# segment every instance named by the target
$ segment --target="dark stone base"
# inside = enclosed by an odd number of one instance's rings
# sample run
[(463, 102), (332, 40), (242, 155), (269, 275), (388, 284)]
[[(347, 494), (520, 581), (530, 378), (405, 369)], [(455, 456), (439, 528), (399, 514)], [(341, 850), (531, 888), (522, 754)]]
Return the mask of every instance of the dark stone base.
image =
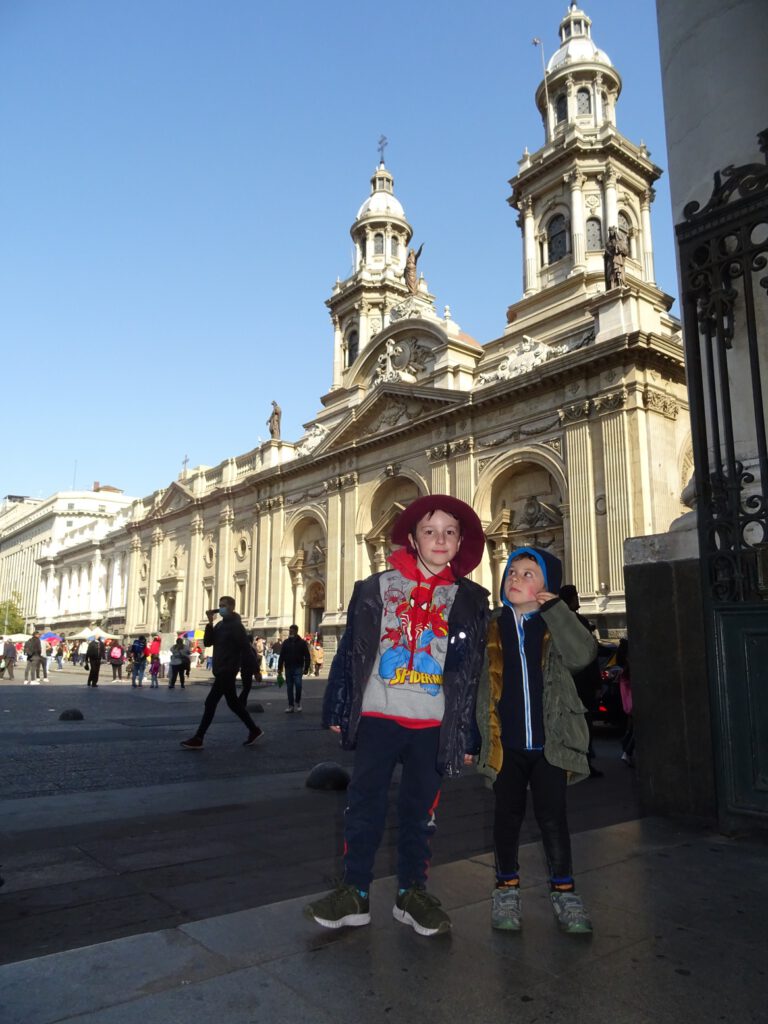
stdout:
[(350, 780), (350, 775), (342, 766), (335, 762), (322, 762), (312, 769), (306, 779), (306, 787), (324, 790), (344, 790), (348, 787)]
[(77, 709), (69, 709), (61, 712), (59, 716), (59, 721), (82, 721), (84, 718), (83, 713)]
[(641, 804), (645, 813), (697, 819), (716, 823), (717, 810), (704, 627), (699, 563), (691, 559), (671, 562), (651, 562), (624, 567), (638, 774)]

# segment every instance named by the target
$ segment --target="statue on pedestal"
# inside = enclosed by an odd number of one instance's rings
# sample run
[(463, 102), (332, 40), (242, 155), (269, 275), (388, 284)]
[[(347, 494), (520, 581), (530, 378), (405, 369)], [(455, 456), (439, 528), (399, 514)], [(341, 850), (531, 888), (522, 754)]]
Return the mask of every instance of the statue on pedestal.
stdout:
[(411, 294), (417, 294), (418, 289), (417, 270), (417, 262), (423, 249), (423, 242), (417, 251), (412, 248), (409, 249), (407, 254), (404, 274), (406, 287)]
[(280, 440), (281, 420), (282, 410), (274, 399), (272, 402), (272, 411), (266, 423), (272, 440)]
[(604, 253), (605, 281), (607, 290), (617, 287), (621, 287), (626, 284), (625, 275), (625, 260), (629, 253), (627, 243), (616, 227), (610, 227)]

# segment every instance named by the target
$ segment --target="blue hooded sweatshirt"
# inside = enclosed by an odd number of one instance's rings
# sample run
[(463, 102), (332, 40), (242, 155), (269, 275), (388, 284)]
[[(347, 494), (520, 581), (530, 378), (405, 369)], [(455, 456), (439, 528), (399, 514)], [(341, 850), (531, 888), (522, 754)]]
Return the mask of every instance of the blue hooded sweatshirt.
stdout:
[(544, 746), (542, 654), (546, 625), (538, 610), (517, 615), (504, 592), (504, 582), (511, 563), (524, 554), (537, 562), (544, 578), (544, 589), (557, 595), (562, 581), (562, 564), (554, 555), (544, 550), (530, 547), (521, 547), (511, 552), (506, 564), (501, 583), (502, 614), (499, 622), (503, 654), (503, 678), (502, 695), (498, 705), (502, 744), (505, 748), (521, 750), (541, 750)]

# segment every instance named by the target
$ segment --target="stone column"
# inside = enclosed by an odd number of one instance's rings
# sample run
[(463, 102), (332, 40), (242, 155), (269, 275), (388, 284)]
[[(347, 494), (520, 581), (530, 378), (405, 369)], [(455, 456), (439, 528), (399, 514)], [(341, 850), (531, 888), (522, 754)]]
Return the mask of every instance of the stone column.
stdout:
[(326, 481), (325, 486), (327, 494), (328, 523), (327, 578), (327, 611), (333, 614), (341, 612), (345, 609), (342, 574), (343, 570), (343, 558), (342, 554), (343, 538), (342, 508), (339, 477), (334, 477)]
[(233, 585), (231, 568), (232, 546), (232, 531), (234, 520), (234, 512), (231, 504), (226, 504), (219, 513), (219, 525), (217, 543), (216, 584), (217, 592), (214, 596), (214, 603), (218, 597), (225, 595), (232, 596)]
[(150, 558), (150, 565), (147, 584), (147, 601), (146, 622), (149, 629), (156, 632), (159, 626), (159, 611), (157, 599), (157, 583), (159, 578), (160, 568), (161, 551), (164, 534), (160, 527), (156, 527), (152, 532), (152, 544)]
[(283, 499), (281, 495), (267, 500), (266, 504), (269, 512), (270, 532), (270, 552), (269, 595), (270, 615), (275, 616), (281, 616), (285, 614), (286, 608), (283, 600), (284, 568), (279, 556), (283, 535)]
[(356, 471), (351, 471), (341, 476), (340, 480), (341, 488), (340, 494), (342, 507), (344, 556), (342, 560), (344, 596), (344, 607), (348, 604), (356, 579), (360, 576), (369, 576), (369, 571), (363, 571), (359, 564), (360, 558), (359, 545), (362, 541), (357, 537), (355, 532), (358, 491), (358, 475)]
[(606, 116), (603, 105), (602, 95), (603, 77), (602, 73), (598, 72), (595, 77), (594, 82), (594, 114), (596, 127), (600, 127)]
[(471, 505), (474, 489), (474, 475), (473, 471), (474, 451), (474, 439), (470, 437), (450, 443), (450, 464), (452, 469), (453, 483), (451, 494), (463, 501)]
[(605, 480), (606, 512), (605, 517), (608, 547), (608, 580), (611, 596), (624, 592), (624, 540), (634, 534), (630, 498), (633, 492), (632, 469), (628, 456), (629, 447), (626, 414), (623, 410), (628, 398), (626, 389), (622, 389), (595, 399), (594, 408), (597, 413), (603, 413), (600, 424), (602, 439)]
[(537, 256), (534, 223), (533, 198), (529, 196), (524, 199), (522, 204), (523, 222), (523, 236), (524, 296), (535, 294), (538, 290)]
[(568, 122), (573, 122), (576, 117), (576, 91), (573, 77), (569, 74), (566, 79), (567, 111), (567, 116)]
[(595, 523), (595, 494), (592, 447), (589, 422), (590, 402), (586, 400), (560, 409), (559, 416), (563, 425), (568, 475), (571, 534), (570, 543), (573, 581), (582, 597), (591, 596), (597, 592), (599, 587), (599, 578)]
[(331, 318), (334, 330), (333, 353), (333, 376), (331, 390), (335, 389), (341, 386), (344, 364), (343, 341), (339, 317), (335, 314), (331, 314)]
[(367, 347), (370, 339), (370, 331), (368, 315), (368, 305), (365, 301), (355, 304), (355, 308), (358, 312), (358, 354), (362, 353)]
[(451, 449), (447, 443), (441, 443), (427, 450), (426, 454), (431, 466), (431, 474), (430, 489), (431, 493), (447, 493), (449, 489), (448, 457)]
[(608, 228), (618, 226), (618, 211), (617, 188), (618, 178), (614, 169), (609, 164), (603, 176), (604, 193), (605, 224), (604, 225), (604, 241), (608, 236)]
[(127, 573), (126, 604), (126, 629), (131, 632), (137, 620), (137, 601), (139, 586), (139, 562), (141, 550), (141, 539), (138, 531), (131, 534)]
[(650, 211), (650, 206), (655, 196), (654, 188), (647, 188), (641, 195), (641, 220), (642, 242), (642, 252), (644, 279), (649, 282), (655, 282), (655, 276)]
[(184, 613), (185, 619), (191, 628), (195, 628), (203, 618), (205, 609), (201, 609), (202, 601), (202, 541), (204, 525), (203, 517), (198, 513), (193, 516), (190, 525), (190, 543), (189, 558), (186, 577), (186, 588)]
[(266, 513), (264, 502), (257, 502), (254, 506), (255, 520), (256, 542), (258, 546), (257, 563), (255, 574), (255, 615), (264, 621), (269, 614), (269, 567), (271, 559), (270, 528), (269, 517)]
[(570, 187), (571, 223), (571, 228), (573, 263), (573, 270), (585, 268), (585, 225), (583, 187), (586, 180), (584, 174), (576, 168), (564, 176), (564, 180)]

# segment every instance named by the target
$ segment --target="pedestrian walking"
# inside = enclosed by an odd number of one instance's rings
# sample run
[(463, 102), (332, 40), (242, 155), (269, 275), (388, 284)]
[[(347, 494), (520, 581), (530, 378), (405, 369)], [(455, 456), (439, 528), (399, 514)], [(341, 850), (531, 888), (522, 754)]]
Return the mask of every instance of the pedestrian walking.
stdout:
[[(229, 708), (249, 729), (248, 737), (242, 745), (251, 746), (263, 735), (263, 731), (255, 723), (248, 712), (238, 701), (235, 679), (245, 659), (250, 657), (251, 646), (239, 615), (235, 611), (235, 599), (224, 595), (220, 598), (218, 610), (208, 610), (204, 641), (206, 647), (213, 647), (212, 668), (214, 680), (205, 702), (203, 715), (197, 731), (194, 735), (180, 744), (187, 749), (202, 749), (205, 734), (212, 722), (219, 702), (223, 696)], [(213, 621), (218, 611), (221, 620), (214, 625)]]
[(159, 684), (158, 680), (160, 675), (161, 665), (160, 659), (158, 655), (152, 655), (151, 657), (149, 670), (150, 682), (150, 688), (159, 688)]
[(294, 624), (289, 627), (289, 636), (282, 644), (277, 667), (278, 675), (283, 674), (286, 682), (288, 705), (286, 713), (302, 712), (302, 675), (309, 673), (311, 661), (309, 647), (305, 639), (299, 636), (299, 626)]
[(6, 673), (9, 680), (14, 680), (14, 670), (18, 656), (15, 644), (7, 638), (3, 646), (2, 660), (4, 664), (3, 669), (0, 673), (0, 679)]
[(310, 648), (310, 653), (313, 673), (315, 677), (319, 677), (320, 672), (324, 661), (324, 650), (321, 642), (315, 641)]
[(329, 895), (305, 907), (305, 914), (323, 927), (360, 926), (370, 923), (369, 894), (376, 852), (384, 830), (390, 783), (397, 764), (403, 766), (399, 790), (398, 883), (392, 916), (426, 937), (450, 931), (451, 920), (436, 897), (426, 891), (434, 818), (443, 775), (459, 775), (474, 728), (473, 711), (488, 618), (488, 592), (464, 577), (479, 564), (486, 545), (481, 523), (470, 506), (447, 495), (433, 495), (417, 499), (400, 514), (392, 531), (392, 543), (405, 546), (388, 557), (391, 569), (356, 583), (347, 613), (347, 626), (330, 670), (323, 708), (323, 725), (341, 733), (344, 749), (357, 749), (344, 820), (343, 881)]
[(147, 649), (146, 636), (142, 635), (132, 642), (131, 649), (132, 671), (131, 670), (132, 687), (142, 686), (147, 663), (147, 658), (148, 654)]
[(39, 675), (40, 663), (42, 655), (42, 647), (38, 631), (34, 631), (31, 637), (25, 642), (24, 651), (27, 659), (25, 667), (24, 681), (25, 685), (38, 680)]
[(111, 646), (109, 650), (109, 662), (112, 668), (112, 677), (113, 681), (118, 680), (122, 681), (122, 668), (125, 657), (124, 649), (119, 641), (115, 641)]
[(188, 659), (185, 645), (182, 639), (178, 639), (171, 649), (170, 656), (170, 675), (168, 687), (170, 689), (174, 688), (177, 680), (179, 680), (181, 689), (185, 687), (186, 667)]
[(94, 637), (87, 645), (85, 660), (85, 666), (89, 671), (87, 679), (87, 686), (97, 687), (98, 683), (99, 675), (101, 664), (101, 650), (98, 642)]

